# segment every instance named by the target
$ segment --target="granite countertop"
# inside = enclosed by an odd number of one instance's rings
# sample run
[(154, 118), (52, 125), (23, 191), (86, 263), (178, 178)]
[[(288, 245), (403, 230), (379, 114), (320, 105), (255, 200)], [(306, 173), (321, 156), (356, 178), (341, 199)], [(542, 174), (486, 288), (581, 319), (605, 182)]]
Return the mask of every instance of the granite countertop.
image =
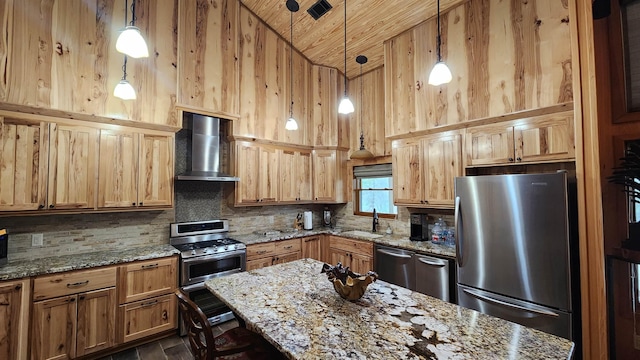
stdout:
[(181, 253), (171, 245), (167, 244), (165, 245), (150, 245), (146, 246), (78, 254), (49, 257), (30, 260), (21, 260), (11, 261), (4, 265), (0, 266), (0, 281), (61, 272), (116, 264), (165, 257)]
[(359, 301), (351, 302), (341, 299), (325, 275), (320, 272), (323, 263), (309, 258), (291, 262), (208, 280), (205, 284), (210, 291), (225, 302), (246, 321), (247, 327), (261, 334), (290, 359), (507, 359), (569, 359), (575, 346), (571, 341), (455, 305), (381, 281), (373, 282)]
[(231, 234), (233, 238), (248, 245), (273, 241), (297, 238), (323, 234), (328, 234), (360, 240), (373, 242), (379, 244), (406, 249), (426, 254), (438, 255), (451, 258), (455, 258), (455, 246), (435, 244), (430, 241), (412, 241), (406, 236), (392, 234), (378, 233), (376, 234), (364, 231), (345, 230), (335, 229), (321, 229), (319, 230), (305, 230), (295, 231), (291, 230), (248, 234)]

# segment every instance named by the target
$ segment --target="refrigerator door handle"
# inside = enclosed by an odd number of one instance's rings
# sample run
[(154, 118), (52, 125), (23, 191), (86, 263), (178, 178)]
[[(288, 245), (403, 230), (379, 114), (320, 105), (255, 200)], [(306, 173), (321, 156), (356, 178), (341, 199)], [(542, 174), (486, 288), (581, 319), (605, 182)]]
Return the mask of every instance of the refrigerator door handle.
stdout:
[(400, 258), (411, 258), (412, 256), (407, 254), (403, 254), (385, 250), (381, 249), (378, 249), (377, 252), (387, 255)]
[(456, 255), (458, 266), (463, 266), (462, 249), (462, 240), (459, 234), (459, 228), (461, 225), (459, 220), (460, 214), (460, 202), (461, 200), (459, 196), (455, 196), (455, 202), (454, 225), (455, 231)]
[(559, 314), (549, 311), (541, 309), (530, 308), (511, 303), (484, 295), (477, 291), (466, 288), (461, 289), (468, 294), (472, 296), (485, 301), (491, 303), (517, 309), (523, 311), (531, 313), (553, 317), (558, 317)]
[(439, 267), (443, 267), (444, 266), (448, 264), (444, 261), (437, 260), (435, 259), (431, 260), (431, 258), (419, 257), (417, 257), (417, 260), (427, 265)]

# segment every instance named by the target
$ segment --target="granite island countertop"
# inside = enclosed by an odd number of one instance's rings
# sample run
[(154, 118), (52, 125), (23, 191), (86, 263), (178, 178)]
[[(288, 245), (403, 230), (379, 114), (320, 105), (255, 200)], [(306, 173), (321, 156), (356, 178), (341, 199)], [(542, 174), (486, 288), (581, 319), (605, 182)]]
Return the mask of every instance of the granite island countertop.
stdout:
[(25, 260), (19, 260), (11, 261), (4, 265), (0, 266), (0, 281), (22, 278), (46, 274), (50, 274), (69, 271), (116, 264), (165, 257), (180, 253), (177, 249), (167, 243), (163, 245), (151, 245), (136, 247), (78, 254), (57, 256)]
[(295, 231), (291, 230), (270, 232), (266, 231), (261, 233), (241, 234), (232, 233), (231, 237), (248, 245), (281, 240), (326, 234), (373, 242), (373, 243), (415, 251), (425, 254), (438, 255), (450, 258), (455, 258), (455, 246), (435, 244), (430, 241), (415, 241), (409, 240), (408, 236), (380, 233), (375, 234), (364, 231), (360, 231), (333, 229), (320, 229), (318, 230), (303, 230)]
[(353, 302), (343, 300), (334, 290), (326, 275), (319, 273), (323, 263), (309, 258), (209, 280), (204, 284), (211, 292), (229, 305), (231, 309), (246, 321), (247, 327), (261, 334), (290, 359), (541, 359), (567, 359), (571, 357), (574, 345), (571, 341), (452, 304), (381, 281), (373, 282), (360, 300)]

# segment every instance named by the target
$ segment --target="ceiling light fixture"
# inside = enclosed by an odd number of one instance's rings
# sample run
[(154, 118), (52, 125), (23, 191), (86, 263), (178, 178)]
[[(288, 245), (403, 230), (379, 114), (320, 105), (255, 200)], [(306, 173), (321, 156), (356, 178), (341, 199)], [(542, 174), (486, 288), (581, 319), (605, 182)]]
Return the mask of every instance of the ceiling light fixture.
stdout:
[(116, 47), (117, 51), (134, 58), (140, 58), (149, 56), (147, 44), (142, 36), (139, 28), (135, 26), (136, 17), (135, 14), (135, 8), (136, 0), (132, 0), (131, 10), (132, 12), (132, 18), (131, 23), (127, 26), (127, 19), (128, 1), (125, 0), (125, 27), (120, 34), (116, 42)]
[(136, 95), (135, 90), (131, 84), (126, 80), (127, 72), (126, 74), (127, 57), (125, 54), (122, 70), (123, 68), (123, 76), (119, 83), (118, 83), (114, 89), (113, 95), (124, 100), (136, 100)]
[(290, 116), (285, 125), (285, 129), (293, 131), (298, 129), (298, 125), (296, 121), (293, 116), (293, 107), (294, 103), (293, 96), (293, 13), (299, 11), (299, 4), (294, 0), (286, 0), (286, 6), (290, 13), (290, 63), (289, 61), (290, 73)]
[(339, 105), (338, 112), (342, 114), (349, 114), (354, 112), (354, 105), (350, 100), (347, 95), (347, 61), (346, 63), (347, 56), (346, 52), (347, 52), (346, 40), (347, 22), (347, 5), (345, 0), (344, 3), (344, 95)]
[(367, 159), (375, 157), (370, 151), (366, 150), (364, 144), (363, 123), (362, 119), (364, 110), (363, 101), (363, 86), (362, 65), (368, 61), (367, 57), (363, 55), (356, 56), (356, 61), (360, 66), (360, 111), (359, 109), (360, 117), (360, 149), (356, 151), (351, 154), (350, 159)]
[(440, 0), (438, 0), (437, 3), (437, 62), (433, 68), (429, 76), (428, 83), (431, 85), (438, 86), (443, 84), (448, 83), (452, 80), (452, 75), (450, 70), (446, 64), (442, 61), (441, 54), (441, 39), (440, 16)]

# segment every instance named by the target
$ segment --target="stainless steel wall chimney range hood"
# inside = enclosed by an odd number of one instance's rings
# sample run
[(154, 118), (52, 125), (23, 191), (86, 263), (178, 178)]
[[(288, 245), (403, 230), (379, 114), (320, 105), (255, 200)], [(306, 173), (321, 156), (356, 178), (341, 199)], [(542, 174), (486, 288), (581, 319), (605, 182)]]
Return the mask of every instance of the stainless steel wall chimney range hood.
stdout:
[(220, 172), (220, 118), (195, 114), (191, 114), (192, 126), (192, 134), (191, 161), (185, 173), (176, 176), (176, 180), (218, 181), (239, 181), (239, 178)]

